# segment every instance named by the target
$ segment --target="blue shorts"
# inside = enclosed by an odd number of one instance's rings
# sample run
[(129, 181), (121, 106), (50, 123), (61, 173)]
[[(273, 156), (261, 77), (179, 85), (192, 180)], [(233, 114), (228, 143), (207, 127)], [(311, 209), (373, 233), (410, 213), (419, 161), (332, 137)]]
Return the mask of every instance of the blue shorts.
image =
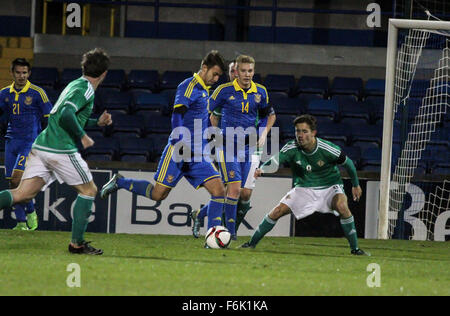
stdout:
[[(237, 182), (241, 182), (241, 187), (244, 188), (253, 189), (255, 186), (255, 182), (254, 173), (260, 162), (260, 157), (255, 155), (249, 155), (248, 150), (245, 154), (245, 161), (240, 161), (235, 155), (232, 160), (226, 159), (226, 151), (223, 149), (219, 149), (217, 158), (219, 167), (222, 177), (224, 184), (228, 184)], [(244, 160), (243, 155), (240, 160)]]
[(28, 140), (11, 139), (7, 138), (5, 144), (5, 161), (4, 159), (5, 166), (5, 179), (11, 179), (14, 170), (18, 170), (23, 172), (25, 169), (26, 160), (29, 154), (31, 147), (33, 143)]
[(184, 176), (189, 183), (196, 189), (200, 188), (204, 183), (214, 178), (220, 178), (220, 174), (213, 163), (204, 161), (202, 162), (174, 162), (172, 159), (174, 146), (168, 144), (165, 148), (161, 157), (154, 179), (158, 183), (164, 186), (171, 188), (175, 187), (181, 178)]

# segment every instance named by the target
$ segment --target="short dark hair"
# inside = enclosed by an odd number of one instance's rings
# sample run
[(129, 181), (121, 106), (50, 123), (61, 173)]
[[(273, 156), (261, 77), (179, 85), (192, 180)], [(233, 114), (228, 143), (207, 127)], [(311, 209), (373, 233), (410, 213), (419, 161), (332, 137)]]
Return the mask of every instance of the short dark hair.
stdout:
[(317, 121), (315, 117), (311, 115), (307, 114), (303, 114), (305, 115), (298, 116), (298, 117), (294, 119), (294, 125), (296, 125), (300, 123), (306, 123), (310, 127), (311, 131), (317, 130)]
[(216, 50), (212, 50), (202, 59), (201, 66), (206, 65), (208, 69), (209, 69), (217, 65), (223, 71), (221, 72), (226, 72), (227, 68), (225, 64), (225, 60), (221, 54)]
[(108, 68), (110, 64), (110, 59), (107, 53), (103, 49), (99, 48), (96, 48), (83, 54), (81, 65), (83, 74), (90, 77), (97, 78), (101, 76)]
[(28, 67), (28, 71), (32, 70), (31, 69), (31, 66), (29, 62), (24, 58), (17, 58), (13, 60), (11, 64), (11, 71), (13, 72), (16, 66), (24, 66)]

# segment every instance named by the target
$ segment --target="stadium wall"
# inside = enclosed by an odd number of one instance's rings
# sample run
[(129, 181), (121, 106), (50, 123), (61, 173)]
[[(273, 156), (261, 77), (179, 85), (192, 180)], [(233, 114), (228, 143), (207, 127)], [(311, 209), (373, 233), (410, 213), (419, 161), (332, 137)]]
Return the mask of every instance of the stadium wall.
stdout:
[(347, 76), (352, 77), (356, 74), (364, 80), (370, 78), (376, 78), (385, 79), (385, 64), (386, 48), (372, 48), (335, 46), (301, 45), (262, 43), (223, 42), (157, 39), (90, 37), (36, 34), (34, 40), (35, 66), (43, 67), (78, 68), (81, 54), (93, 47), (99, 46), (105, 48), (112, 57), (112, 69), (124, 69), (127, 73), (132, 69), (152, 69), (157, 70), (161, 73), (167, 70), (196, 71), (199, 67), (199, 62), (210, 49), (217, 49), (222, 52), (226, 59), (230, 60), (240, 53), (253, 55), (257, 61), (256, 72), (264, 76), (271, 73), (280, 74), (292, 74), (298, 77), (302, 75), (327, 76), (331, 78), (338, 76)]

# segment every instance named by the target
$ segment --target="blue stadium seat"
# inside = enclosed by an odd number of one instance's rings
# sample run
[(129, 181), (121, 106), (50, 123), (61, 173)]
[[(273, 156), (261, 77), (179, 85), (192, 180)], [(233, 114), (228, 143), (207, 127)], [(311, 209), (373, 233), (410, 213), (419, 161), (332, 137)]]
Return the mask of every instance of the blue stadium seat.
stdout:
[(125, 154), (120, 157), (120, 161), (124, 162), (137, 163), (145, 163), (149, 161), (149, 157), (146, 155), (140, 154), (142, 155), (131, 155)]
[(124, 70), (122, 69), (111, 69), (109, 70), (108, 70), (107, 74), (103, 82), (102, 81), (102, 86), (105, 87), (121, 89), (125, 87), (126, 81), (126, 75)]
[(112, 116), (113, 124), (113, 135), (117, 136), (118, 135), (134, 135), (138, 137), (145, 135), (146, 122), (142, 115), (118, 114)]
[(64, 88), (67, 84), (76, 79), (82, 76), (82, 72), (81, 68), (66, 68), (62, 71), (59, 83), (59, 87)]
[(288, 93), (292, 93), (295, 87), (295, 77), (292, 75), (281, 75), (269, 74), (265, 77), (264, 84), (264, 85), (268, 91), (280, 91)]
[(277, 114), (293, 114), (297, 115), (306, 112), (306, 106), (302, 104), (298, 98), (289, 98), (286, 92), (269, 92), (269, 101), (272, 106)]
[(110, 155), (114, 160), (114, 156), (115, 158), (119, 152), (119, 144), (117, 140), (112, 138), (100, 137), (91, 137), (94, 141), (94, 146), (90, 147), (85, 151), (87, 156), (88, 155), (94, 154), (99, 155)]
[(112, 155), (108, 154), (100, 154), (93, 153), (89, 154), (86, 154), (86, 160), (91, 161), (110, 161), (114, 160), (114, 157)]
[(127, 85), (129, 89), (148, 89), (154, 91), (159, 88), (159, 73), (155, 70), (131, 70), (128, 76), (128, 80)]
[(140, 112), (139, 115), (140, 116), (145, 119), (146, 125), (146, 130), (145, 128), (146, 133), (169, 133), (172, 131), (171, 122), (171, 118), (170, 116), (166, 116), (161, 113), (149, 111), (145, 111), (147, 112)]
[(180, 71), (165, 71), (162, 76), (160, 88), (163, 89), (176, 89), (181, 82), (188, 78), (193, 76), (192, 72)]
[(168, 89), (160, 92), (161, 95), (165, 97), (168, 101), (168, 108), (167, 108), (162, 112), (166, 115), (171, 115), (172, 113), (173, 107), (175, 100), (176, 93), (176, 89)]
[(378, 120), (382, 120), (384, 115), (384, 97), (382, 96), (368, 96), (363, 102), (367, 108), (369, 108), (370, 113), (372, 122), (377, 122)]
[(352, 142), (362, 141), (371, 142), (375, 142), (381, 145), (382, 137), (382, 125), (356, 124), (351, 126), (352, 130)]
[[(409, 122), (413, 122), (416, 118), (419, 113), (419, 109), (422, 104), (422, 100), (423, 99), (415, 97), (417, 98), (410, 97), (412, 98), (409, 98), (406, 104), (407, 104), (408, 110), (408, 120)], [(395, 119), (399, 121), (403, 120), (402, 119), (403, 114), (402, 107), (398, 107), (397, 111), (395, 114)]]
[(302, 93), (298, 95), (297, 94), (296, 98), (299, 99), (301, 104), (307, 108), (308, 108), (309, 103), (314, 100), (322, 100), (324, 99), (322, 95), (318, 94), (304, 94)]
[(450, 175), (450, 163), (446, 162), (447, 163), (437, 163), (433, 165), (432, 164), (431, 173), (433, 174), (446, 175)]
[(280, 137), (284, 138), (285, 139), (289, 138), (290, 139), (295, 137), (295, 128), (293, 124), (293, 122), (296, 117), (295, 115), (285, 115), (279, 114), (281, 115), (277, 115), (277, 118), (275, 123), (274, 126), (279, 127), (280, 133)]
[(426, 95), (426, 91), (430, 86), (430, 81), (428, 80), (414, 80), (411, 85), (410, 97), (423, 97)]
[(332, 100), (327, 100), (321, 99), (323, 100), (311, 100), (308, 106), (307, 110), (309, 114), (316, 116), (326, 116), (331, 118), (335, 120), (339, 117), (339, 106), (336, 101)]
[(120, 143), (120, 156), (127, 155), (144, 155), (149, 156), (153, 149), (153, 143), (152, 139), (148, 138), (125, 137), (120, 137), (119, 141)]
[(30, 82), (39, 86), (42, 86), (43, 88), (50, 87), (55, 87), (59, 79), (59, 75), (58, 71), (56, 67), (36, 67), (31, 70)]
[(147, 138), (152, 140), (153, 144), (152, 152), (151, 153), (150, 157), (150, 161), (157, 162), (158, 162), (168, 142), (169, 136), (169, 134), (147, 134)]
[(54, 105), (56, 103), (61, 91), (48, 87), (44, 89), (47, 96), (50, 102)]
[(333, 142), (341, 141), (346, 144), (349, 142), (351, 134), (351, 128), (348, 124), (342, 123), (332, 123), (328, 124), (322, 124), (318, 125), (318, 129), (317, 136), (326, 140)]
[(371, 171), (376, 171), (380, 169), (381, 165), (381, 148), (368, 148), (362, 151), (361, 160), (361, 164), (362, 170)]
[(347, 77), (335, 77), (332, 84), (330, 89), (330, 93), (331, 95), (338, 94), (351, 94), (355, 95), (359, 98), (360, 97), (363, 90), (363, 82), (361, 78)]
[(297, 87), (297, 92), (302, 93), (308, 93), (319, 94), (325, 97), (328, 93), (329, 87), (328, 77), (303, 76), (299, 79)]
[(385, 92), (385, 79), (368, 79), (366, 83), (364, 89), (364, 94), (367, 96), (384, 96)]
[(350, 119), (349, 123), (354, 122), (359, 119), (368, 124), (372, 123), (371, 122), (371, 110), (367, 103), (352, 100), (348, 100), (348, 101), (340, 103), (340, 120)]
[(99, 105), (100, 113), (104, 110), (113, 110), (122, 111), (126, 113), (130, 112), (132, 97), (129, 92), (123, 92), (115, 89), (109, 88), (98, 88)]
[(150, 92), (140, 91), (132, 92), (133, 98), (133, 104), (132, 108), (133, 112), (146, 110), (161, 111), (168, 107), (169, 105), (166, 97), (161, 94), (154, 94)]
[(345, 147), (341, 147), (341, 149), (354, 163), (356, 168), (358, 169), (360, 168), (361, 150), (359, 147), (351, 146), (343, 146)]
[(253, 81), (256, 83), (263, 84), (263, 82), (261, 74), (257, 73), (255, 73), (253, 77)]

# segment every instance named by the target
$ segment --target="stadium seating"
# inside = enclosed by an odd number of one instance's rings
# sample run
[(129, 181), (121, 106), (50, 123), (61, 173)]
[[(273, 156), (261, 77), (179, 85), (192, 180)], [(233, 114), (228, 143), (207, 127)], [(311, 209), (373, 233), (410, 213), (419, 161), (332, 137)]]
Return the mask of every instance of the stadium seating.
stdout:
[(165, 71), (162, 76), (160, 87), (162, 89), (176, 89), (179, 84), (186, 79), (193, 76), (193, 73), (189, 71)]
[(306, 106), (302, 104), (302, 102), (297, 98), (289, 98), (286, 92), (269, 92), (269, 101), (272, 106), (277, 114), (290, 114), (297, 115), (306, 112)]
[(274, 125), (280, 128), (280, 137), (281, 137), (285, 139), (291, 139), (295, 137), (295, 129), (293, 123), (294, 120), (296, 116), (294, 115), (277, 115), (277, 119)]
[(450, 163), (446, 162), (442, 162), (444, 163), (437, 163), (431, 166), (431, 173), (433, 174), (450, 175)]
[(154, 92), (159, 88), (159, 73), (155, 70), (131, 70), (128, 75), (128, 80), (127, 85), (129, 89), (148, 89)]
[(140, 112), (139, 115), (140, 117), (144, 118), (146, 123), (145, 133), (162, 133), (162, 134), (166, 133), (166, 134), (171, 132), (172, 131), (171, 122), (171, 118), (172, 117), (163, 115), (162, 113), (150, 111), (145, 111), (147, 112)]
[(140, 91), (133, 91), (132, 94), (133, 101), (132, 106), (132, 112), (142, 111), (149, 110), (156, 110), (161, 111), (165, 109), (169, 106), (167, 99), (164, 95), (160, 94), (154, 94), (150, 92)]
[(302, 93), (294, 97), (300, 100), (300, 104), (305, 107), (308, 108), (309, 104), (312, 100), (323, 100), (324, 98), (322, 95), (318, 94), (306, 94)]
[(122, 111), (126, 113), (130, 112), (132, 97), (130, 93), (117, 90), (113, 88), (98, 88), (99, 108), (101, 113), (104, 110), (109, 110)]
[(361, 95), (363, 90), (363, 82), (361, 78), (347, 77), (335, 77), (332, 84), (330, 89), (330, 93), (331, 95), (338, 94), (352, 94), (358, 97), (358, 99)]
[(319, 94), (325, 97), (328, 93), (329, 87), (328, 77), (303, 76), (299, 79), (297, 86), (296, 92), (301, 93), (308, 93)]
[(103, 87), (121, 89), (125, 87), (126, 81), (126, 75), (124, 70), (122, 69), (111, 69), (109, 70), (108, 70), (107, 74), (102, 84)]
[(368, 148), (362, 151), (361, 160), (361, 168), (362, 170), (371, 171), (376, 171), (380, 169), (381, 165), (381, 149), (379, 148)]
[(367, 96), (384, 96), (385, 92), (385, 80), (383, 79), (368, 79), (365, 85), (364, 90), (364, 94)]
[(293, 92), (295, 85), (295, 77), (292, 75), (281, 75), (269, 74), (265, 77), (264, 84), (264, 85), (269, 92), (272, 91), (280, 91), (285, 92), (289, 94)]
[(362, 102), (353, 100), (352, 99), (340, 103), (340, 117), (341, 121), (347, 119), (347, 122), (352, 124), (360, 120), (364, 123), (371, 124), (371, 110), (367, 103)]
[(153, 145), (150, 157), (150, 161), (157, 162), (158, 162), (168, 142), (169, 136), (169, 134), (147, 134), (147, 138), (151, 139), (153, 143)]
[(51, 87), (51, 88), (55, 87), (59, 79), (59, 75), (58, 71), (56, 67), (34, 67), (36, 68), (32, 68), (31, 75), (29, 79), (33, 84), (40, 86), (44, 88)]
[(67, 84), (76, 79), (82, 76), (82, 72), (81, 68), (66, 68), (64, 69), (63, 69), (59, 83), (59, 86), (60, 88), (64, 88)]
[(261, 74), (257, 73), (255, 73), (253, 77), (253, 81), (256, 83), (263, 84), (263, 82)]
[(359, 147), (351, 146), (343, 146), (345, 147), (341, 147), (341, 149), (354, 163), (356, 168), (359, 169), (360, 167), (361, 154), (361, 150)]
[(114, 114), (113, 117), (113, 129), (112, 133), (115, 137), (122, 136), (133, 136), (140, 137), (145, 135), (145, 131), (146, 125), (145, 118), (141, 115), (119, 114)]
[(85, 150), (85, 152), (87, 156), (94, 155), (109, 155), (113, 159), (118, 156), (119, 150), (119, 143), (116, 139), (112, 138), (100, 137), (90, 137), (95, 141), (95, 145)]
[(86, 154), (86, 160), (91, 161), (110, 161), (114, 160), (114, 157), (111, 155), (107, 154), (103, 154), (89, 153), (91, 154)]
[(340, 141), (347, 145), (350, 141), (351, 133), (351, 126), (347, 124), (343, 123), (334, 123), (332, 122), (328, 124), (318, 124), (318, 129), (317, 136), (326, 140), (328, 140), (337, 144), (337, 141)]
[(124, 137), (119, 138), (120, 146), (120, 150), (119, 155), (122, 161), (126, 161), (145, 162), (149, 161), (150, 156), (153, 150), (153, 143), (152, 139), (148, 138)]
[(339, 116), (339, 106), (336, 101), (332, 100), (327, 100), (321, 99), (323, 100), (311, 100), (308, 105), (308, 109), (307, 110), (309, 114), (316, 116), (324, 116), (332, 118), (332, 119), (337, 120)]
[(356, 124), (351, 126), (352, 132), (352, 143), (360, 141), (364, 142), (375, 142), (381, 145), (382, 137), (382, 126), (380, 125), (358, 124)]
[(56, 103), (61, 91), (50, 87), (45, 87), (47, 88), (44, 88), (46, 94), (50, 102), (54, 105)]

